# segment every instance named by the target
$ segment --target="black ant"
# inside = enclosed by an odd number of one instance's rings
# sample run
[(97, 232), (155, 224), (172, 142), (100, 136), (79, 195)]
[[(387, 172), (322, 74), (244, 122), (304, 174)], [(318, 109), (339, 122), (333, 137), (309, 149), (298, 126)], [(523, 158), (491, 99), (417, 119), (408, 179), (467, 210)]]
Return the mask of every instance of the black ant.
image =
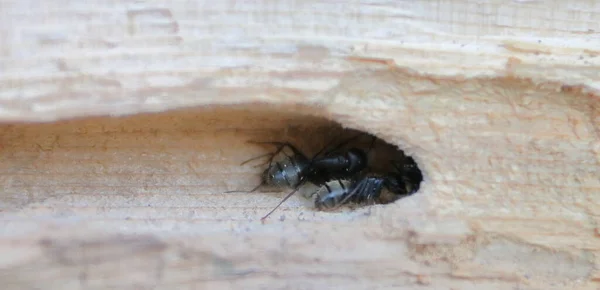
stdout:
[[(384, 204), (392, 202), (402, 197), (410, 195), (418, 191), (423, 177), (412, 157), (406, 157), (403, 163), (392, 162), (394, 170), (384, 175), (369, 173), (353, 180), (343, 179), (332, 180), (326, 183), (311, 195), (316, 195), (315, 201), (315, 207), (320, 210), (330, 210), (338, 208), (340, 206), (351, 202), (357, 204)], [(383, 194), (383, 189), (387, 189), (387, 194)]]
[[(344, 145), (366, 133), (362, 133), (341, 143), (334, 148), (319, 156), (328, 146), (324, 147), (310, 159), (293, 145), (288, 142), (260, 142), (250, 141), (251, 143), (262, 144), (271, 144), (277, 147), (275, 151), (243, 161), (242, 165), (250, 161), (269, 156), (268, 166), (263, 172), (261, 176), (261, 183), (248, 193), (254, 192), (263, 185), (278, 187), (292, 188), (293, 190), (284, 197), (278, 205), (274, 207), (271, 211), (261, 218), (263, 221), (298, 190), (306, 181), (317, 186), (322, 186), (332, 179), (336, 179), (349, 178), (357, 174), (367, 167), (368, 160), (367, 155), (363, 150), (356, 148), (351, 148), (347, 150), (338, 150)], [(291, 154), (286, 154), (285, 149), (289, 149)], [(273, 160), (279, 156), (277, 161)], [(372, 146), (375, 140), (374, 136)]]

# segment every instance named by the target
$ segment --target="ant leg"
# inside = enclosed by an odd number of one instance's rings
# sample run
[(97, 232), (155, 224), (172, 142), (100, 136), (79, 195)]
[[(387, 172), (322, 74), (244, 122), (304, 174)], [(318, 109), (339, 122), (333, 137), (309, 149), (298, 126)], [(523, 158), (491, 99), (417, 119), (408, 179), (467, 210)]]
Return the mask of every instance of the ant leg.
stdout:
[(296, 155), (304, 156), (304, 154), (293, 145), (291, 143), (287, 142), (266, 141), (248, 141), (248, 143), (260, 144), (264, 144), (275, 145), (277, 149), (275, 150), (277, 151), (273, 152), (271, 157), (269, 160), (269, 168), (272, 164), (272, 161), (274, 157), (286, 147), (290, 148), (294, 153)]
[(373, 137), (373, 141), (372, 139), (370, 146), (369, 147), (368, 153), (369, 152), (374, 148), (375, 144), (375, 143), (377, 139), (375, 136), (371, 136)]
[[(279, 143), (281, 142), (263, 142), (255, 141), (249, 140), (251, 141), (247, 141), (247, 143), (262, 144), (274, 144), (279, 145), (278, 146), (275, 152), (268, 153), (251, 158), (245, 161), (240, 164), (242, 166), (247, 163), (254, 160), (260, 159), (260, 158), (269, 156), (270, 157), (269, 162), (271, 161), (274, 156), (282, 150), (285, 145), (281, 144)], [(260, 164), (256, 166), (260, 166), (266, 164), (267, 162)]]
[(354, 189), (339, 203), (339, 207), (340, 206), (348, 202), (353, 197), (357, 195), (365, 195), (359, 197), (365, 200), (358, 200), (361, 202), (374, 200), (373, 195), (376, 195), (380, 193), (383, 185), (383, 180), (377, 179), (368, 178), (364, 178), (357, 183), (359, 184), (354, 187)]
[[(332, 149), (325, 152), (324, 155), (327, 155), (339, 149), (345, 145), (346, 145), (352, 141), (353, 141), (366, 134), (368, 134), (364, 132), (362, 132), (354, 136), (343, 141), (333, 148)], [(320, 152), (316, 154), (313, 158), (314, 160), (314, 157), (318, 156), (325, 148), (323, 148)]]
[[(260, 155), (249, 159), (241, 163), (240, 166), (242, 166), (251, 161), (259, 159), (263, 157), (270, 156), (274, 156), (274, 153), (265, 153), (267, 154)], [(261, 165), (267, 164), (266, 163), (266, 162), (262, 164)]]
[(272, 153), (269, 153), (258, 156), (250, 159), (246, 161), (241, 164), (242, 165), (250, 161), (258, 159), (262, 157), (269, 156), (271, 157), (266, 161), (265, 162), (252, 166), (255, 168), (261, 167), (267, 164), (269, 164), (269, 168), (272, 164), (272, 161), (275, 156), (279, 153), (282, 152), (285, 156), (289, 158), (292, 163), (294, 162), (293, 158), (292, 158), (283, 151), (283, 147)]
[[(320, 154), (328, 147), (331, 145), (336, 138), (332, 138), (327, 144), (320, 149), (317, 153), (313, 155), (312, 159), (314, 159)], [(342, 134), (341, 132), (336, 136), (338, 137)]]
[(337, 181), (340, 186), (341, 187), (344, 192), (346, 189), (344, 185), (341, 181), (341, 180), (338, 179)]
[(265, 184), (266, 183), (262, 182), (260, 184), (251, 190), (249, 191), (241, 191), (237, 190), (231, 191), (227, 191), (224, 193), (244, 192), (242, 193), (252, 193)]
[(260, 144), (266, 144), (273, 145), (277, 146), (277, 147), (279, 151), (283, 149), (284, 147), (288, 147), (292, 149), (294, 151), (298, 151), (298, 150), (295, 146), (288, 142), (269, 141), (255, 141), (251, 140), (246, 142), (249, 142), (247, 143)]
[(356, 186), (347, 194), (345, 198), (340, 201), (335, 207), (335, 208), (339, 208), (341, 206), (345, 204), (355, 195), (359, 193), (364, 192), (364, 186), (365, 188), (368, 184), (368, 178), (364, 178), (359, 181), (358, 181)]
[(383, 188), (384, 180), (382, 179), (376, 179), (378, 180), (374, 180), (374, 182), (370, 184), (369, 188), (367, 190), (368, 194), (365, 198), (368, 204), (369, 203), (374, 202), (376, 197), (379, 197)]
[(278, 205), (274, 207), (271, 211), (261, 218), (261, 222), (265, 222), (263, 221), (269, 216), (279, 207), (296, 192), (299, 190), (300, 186), (298, 186), (291, 192), (282, 199)]
[[(309, 198), (313, 198), (320, 190), (320, 188), (316, 190), (310, 194)], [(331, 193), (331, 189), (327, 184), (326, 182), (325, 184), (322, 185), (327, 189), (328, 193)]]

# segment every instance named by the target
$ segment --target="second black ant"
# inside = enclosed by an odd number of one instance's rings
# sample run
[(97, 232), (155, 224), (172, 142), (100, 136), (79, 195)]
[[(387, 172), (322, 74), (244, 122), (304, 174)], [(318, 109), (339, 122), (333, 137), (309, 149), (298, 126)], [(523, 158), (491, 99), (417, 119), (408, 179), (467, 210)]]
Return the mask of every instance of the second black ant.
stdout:
[[(397, 162), (392, 162), (394, 170), (382, 175), (380, 174), (367, 173), (351, 180), (333, 180), (328, 182), (312, 194), (315, 198), (315, 207), (320, 210), (332, 210), (351, 202), (357, 204), (384, 204), (392, 202), (402, 197), (410, 195), (418, 191), (423, 177), (415, 162), (411, 157), (407, 157), (401, 164)], [(383, 191), (384, 189), (388, 191), (386, 195)]]

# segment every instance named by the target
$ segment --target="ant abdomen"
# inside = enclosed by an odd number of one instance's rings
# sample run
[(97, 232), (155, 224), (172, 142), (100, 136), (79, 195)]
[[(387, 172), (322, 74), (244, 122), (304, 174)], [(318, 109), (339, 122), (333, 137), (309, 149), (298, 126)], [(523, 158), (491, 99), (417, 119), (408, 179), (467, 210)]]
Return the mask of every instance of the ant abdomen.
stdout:
[(383, 189), (386, 178), (385, 177), (373, 174), (368, 174), (356, 180), (336, 180), (330, 181), (325, 184), (316, 191), (315, 206), (317, 210), (331, 210), (348, 203), (361, 204), (373, 204), (379, 202), (379, 198)]
[(348, 196), (349, 190), (353, 186), (353, 181), (349, 180), (334, 180), (327, 182), (316, 191), (313, 193), (314, 199), (315, 208), (319, 210), (331, 210), (336, 208), (341, 205), (344, 198)]

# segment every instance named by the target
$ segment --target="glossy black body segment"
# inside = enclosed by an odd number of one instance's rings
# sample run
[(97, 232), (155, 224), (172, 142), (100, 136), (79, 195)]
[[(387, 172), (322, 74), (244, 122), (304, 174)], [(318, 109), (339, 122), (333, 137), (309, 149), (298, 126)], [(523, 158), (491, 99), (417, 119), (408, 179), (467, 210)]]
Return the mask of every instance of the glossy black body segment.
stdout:
[[(315, 207), (320, 210), (332, 210), (349, 203), (360, 204), (383, 204), (392, 202), (402, 197), (415, 193), (419, 188), (423, 178), (421, 173), (413, 159), (408, 157), (401, 163), (393, 162), (393, 166), (394, 170), (383, 175), (368, 173), (351, 180), (337, 180), (329, 181), (315, 192)], [(382, 196), (382, 192), (385, 188), (391, 195)]]
[(339, 179), (350, 178), (357, 174), (367, 167), (367, 155), (363, 150), (356, 148), (351, 148), (351, 149), (343, 151), (329, 153), (328, 155), (321, 157), (317, 157), (312, 160), (310, 166), (307, 171), (307, 180), (316, 185), (323, 185), (328, 181), (334, 179)]

